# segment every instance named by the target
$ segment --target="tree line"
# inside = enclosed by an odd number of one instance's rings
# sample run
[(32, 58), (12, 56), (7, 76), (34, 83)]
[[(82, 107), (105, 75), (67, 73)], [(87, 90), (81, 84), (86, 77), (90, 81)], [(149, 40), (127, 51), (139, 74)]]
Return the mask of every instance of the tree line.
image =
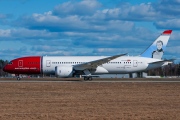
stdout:
[[(149, 77), (150, 76), (161, 76), (163, 77), (166, 76), (164, 77), (169, 76), (180, 76), (180, 63), (177, 64), (173, 63), (171, 64), (170, 64), (166, 66), (159, 68), (147, 71), (146, 71)], [(0, 76), (8, 76), (6, 75), (8, 74), (3, 71), (3, 67), (7, 64), (8, 64), (8, 60), (4, 60), (0, 59)]]
[(163, 77), (166, 76), (164, 77), (169, 76), (180, 76), (180, 63), (177, 64), (173, 63), (171, 64), (170, 64), (166, 66), (159, 68), (147, 71), (147, 74), (150, 76), (161, 76)]
[(0, 76), (6, 76), (8, 74), (3, 71), (3, 67), (8, 63), (8, 60), (4, 60), (0, 59)]

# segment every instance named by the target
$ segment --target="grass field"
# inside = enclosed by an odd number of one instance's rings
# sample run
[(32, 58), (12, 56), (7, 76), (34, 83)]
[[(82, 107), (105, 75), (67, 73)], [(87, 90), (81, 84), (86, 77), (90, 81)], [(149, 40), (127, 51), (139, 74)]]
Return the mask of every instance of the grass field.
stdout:
[(105, 83), (97, 82), (99, 83), (83, 82), (70, 82), (68, 83), (64, 82), (58, 83), (54, 82), (38, 83), (28, 83), (18, 82), (16, 83), (0, 83), (0, 120), (46, 120), (75, 119), (86, 119), (107, 120), (111, 119), (134, 120), (172, 120), (178, 120), (180, 117), (180, 83), (138, 83), (134, 82), (130, 83)]

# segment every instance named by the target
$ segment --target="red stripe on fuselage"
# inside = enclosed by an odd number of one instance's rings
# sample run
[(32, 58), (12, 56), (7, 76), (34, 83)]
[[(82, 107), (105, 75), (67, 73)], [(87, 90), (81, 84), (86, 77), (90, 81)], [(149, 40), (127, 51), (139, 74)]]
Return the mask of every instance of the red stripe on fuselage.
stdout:
[(18, 74), (40, 74), (41, 72), (41, 56), (29, 56), (27, 57), (23, 57), (15, 59), (11, 61), (11, 64), (7, 64), (4, 68), (4, 71), (9, 73)]

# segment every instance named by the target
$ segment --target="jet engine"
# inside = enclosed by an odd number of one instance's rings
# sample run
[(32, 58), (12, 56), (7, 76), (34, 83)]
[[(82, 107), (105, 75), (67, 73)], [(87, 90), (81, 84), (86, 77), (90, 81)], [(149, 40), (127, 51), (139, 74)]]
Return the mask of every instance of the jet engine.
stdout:
[(71, 66), (56, 66), (55, 69), (55, 73), (56, 77), (65, 78), (74, 76), (73, 75), (73, 67)]

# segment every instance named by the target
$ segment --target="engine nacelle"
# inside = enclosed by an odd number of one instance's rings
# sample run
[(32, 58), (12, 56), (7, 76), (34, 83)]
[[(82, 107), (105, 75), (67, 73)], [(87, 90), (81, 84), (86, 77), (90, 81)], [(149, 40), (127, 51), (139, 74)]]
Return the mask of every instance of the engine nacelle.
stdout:
[(68, 77), (72, 77), (73, 73), (73, 67), (71, 66), (56, 66), (55, 69), (55, 73), (56, 77), (67, 78)]

